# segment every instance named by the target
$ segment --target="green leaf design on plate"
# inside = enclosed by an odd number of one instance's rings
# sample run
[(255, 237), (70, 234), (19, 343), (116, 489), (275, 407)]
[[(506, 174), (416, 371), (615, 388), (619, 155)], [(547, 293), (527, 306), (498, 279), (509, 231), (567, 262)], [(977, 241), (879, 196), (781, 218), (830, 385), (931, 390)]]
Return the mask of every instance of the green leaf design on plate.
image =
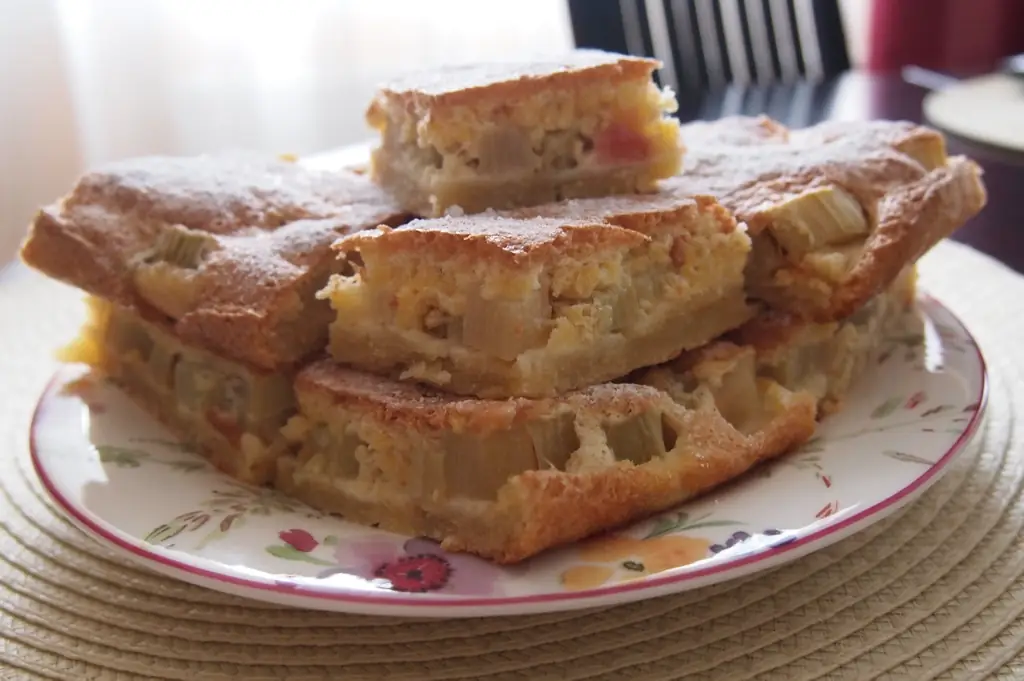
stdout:
[(226, 533), (219, 530), (219, 529), (215, 529), (208, 533), (196, 544), (195, 549), (200, 550), (205, 548), (210, 544), (224, 537)]
[(184, 453), (195, 453), (195, 449), (192, 445), (185, 443), (179, 441), (159, 438), (132, 438), (133, 442), (156, 445)]
[(883, 402), (871, 412), (870, 417), (872, 419), (878, 419), (886, 417), (892, 414), (900, 405), (903, 401), (902, 396), (895, 396), (889, 398)]
[(935, 462), (916, 455), (905, 452), (893, 450), (886, 450), (881, 453), (886, 456), (895, 460), (910, 463), (914, 463), (928, 466), (932, 466)]
[(680, 529), (688, 531), (700, 528), (713, 527), (719, 527), (739, 525), (743, 525), (743, 522), (732, 520), (708, 520), (710, 521), (695, 522)]
[(121, 468), (138, 468), (141, 464), (142, 460), (148, 458), (149, 454), (142, 450), (134, 448), (128, 448), (110, 445), (98, 445), (96, 448), (98, 453), (99, 459), (102, 463), (109, 463)]
[(167, 466), (172, 469), (187, 473), (201, 470), (206, 468), (206, 463), (199, 460), (176, 460), (174, 461), (165, 462)]
[(196, 548), (201, 549), (214, 542), (226, 536), (228, 532), (234, 528), (236, 529), (244, 524), (246, 519), (242, 512), (236, 512), (225, 516), (220, 520), (215, 529), (210, 532), (197, 544)]
[(688, 514), (685, 512), (679, 512), (672, 516), (666, 516), (659, 518), (654, 526), (648, 534), (648, 538), (659, 536), (669, 533), (673, 531), (688, 520)]
[(786, 463), (800, 470), (814, 469), (819, 470), (822, 468), (821, 463), (821, 457), (817, 454), (825, 449), (823, 445), (817, 444), (815, 449), (808, 452), (804, 451), (800, 452), (800, 456), (795, 457), (788, 461)]
[(336, 546), (339, 542), (339, 538), (334, 535), (328, 535), (324, 538), (322, 543), (328, 546)]
[(953, 409), (953, 405), (939, 405), (923, 412), (921, 415), (922, 418), (931, 416)]
[(266, 552), (280, 559), (306, 562), (322, 566), (328, 566), (333, 565), (333, 563), (319, 559), (307, 553), (299, 551), (293, 547), (286, 545), (271, 545), (266, 547)]
[[(167, 460), (155, 457), (143, 449), (134, 447), (127, 447), (112, 445), (97, 445), (96, 448), (101, 462), (115, 465), (121, 468), (137, 468), (144, 462), (149, 462), (183, 472), (191, 472), (206, 469), (207, 463), (200, 458), (176, 459)], [(178, 449), (185, 453), (189, 453), (188, 449)], [(148, 441), (156, 444), (164, 441)], [(135, 442), (143, 442), (138, 438)]]
[(221, 520), (219, 527), (220, 531), (227, 532), (234, 526), (239, 526), (243, 524), (245, 519), (242, 515), (236, 513), (227, 516)]
[(148, 533), (144, 539), (147, 543), (154, 544), (161, 544), (175, 537), (183, 532), (189, 524), (189, 522), (176, 519), (169, 523), (158, 526)]
[(803, 444), (795, 453), (810, 454), (824, 452), (824, 446), (821, 440), (820, 436), (814, 436)]
[(691, 519), (688, 513), (681, 511), (672, 515), (660, 518), (645, 538), (650, 539), (669, 534), (693, 530), (698, 528), (742, 525), (742, 522), (731, 520), (706, 520), (711, 514), (706, 514), (697, 518)]
[(175, 520), (187, 521), (187, 527), (188, 531), (195, 531), (202, 527), (210, 520), (211, 516), (207, 513), (195, 512), (176, 517)]

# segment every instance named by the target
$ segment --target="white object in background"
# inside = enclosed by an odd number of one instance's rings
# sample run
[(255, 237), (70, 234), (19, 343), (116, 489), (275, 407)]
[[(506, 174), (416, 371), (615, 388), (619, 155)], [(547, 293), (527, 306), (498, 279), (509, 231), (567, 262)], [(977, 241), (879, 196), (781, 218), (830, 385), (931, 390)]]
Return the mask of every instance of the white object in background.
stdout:
[(1000, 148), (1024, 152), (1024, 85), (1020, 79), (1006, 74), (993, 74), (963, 81), (927, 95), (923, 106), (926, 119), (932, 124), (952, 134)]

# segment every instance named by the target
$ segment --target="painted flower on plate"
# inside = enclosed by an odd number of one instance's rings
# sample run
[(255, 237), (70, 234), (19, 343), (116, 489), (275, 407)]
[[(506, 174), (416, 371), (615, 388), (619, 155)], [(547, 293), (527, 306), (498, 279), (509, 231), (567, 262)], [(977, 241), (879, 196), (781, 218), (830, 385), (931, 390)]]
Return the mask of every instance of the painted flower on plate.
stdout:
[(633, 580), (696, 562), (708, 556), (710, 542), (706, 539), (676, 534), (670, 534), (641, 539), (615, 535), (602, 537), (587, 541), (579, 546), (578, 552), (581, 562), (563, 571), (560, 576), (561, 585), (570, 590), (582, 590), (596, 588), (609, 583)]
[(291, 529), (279, 533), (279, 538), (297, 551), (307, 553), (312, 551), (321, 543), (307, 531), (302, 529)]
[[(712, 544), (710, 548), (711, 553), (716, 554), (748, 541), (752, 538), (752, 535), (744, 531), (737, 531), (728, 537), (724, 542), (720, 543)], [(783, 531), (769, 527), (760, 533), (763, 537), (781, 537), (781, 540), (772, 540), (771, 548), (777, 548), (785, 545), (793, 541), (795, 537), (783, 537)]]
[(430, 592), (463, 595), (489, 595), (498, 592), (502, 568), (472, 555), (444, 552), (437, 542), (424, 538), (411, 538), (399, 546), (387, 539), (365, 539), (360, 541), (340, 542), (334, 555), (338, 566), (321, 571), (319, 577), (326, 578), (339, 573), (361, 577), (383, 588), (401, 592), (420, 593)]

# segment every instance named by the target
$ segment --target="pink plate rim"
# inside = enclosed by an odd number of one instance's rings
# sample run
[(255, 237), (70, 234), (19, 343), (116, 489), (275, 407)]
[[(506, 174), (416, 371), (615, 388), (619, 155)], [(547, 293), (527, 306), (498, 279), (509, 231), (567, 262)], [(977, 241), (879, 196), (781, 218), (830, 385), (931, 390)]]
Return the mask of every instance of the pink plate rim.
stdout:
[[(185, 573), (180, 579), (204, 586), (203, 580), (221, 584), (223, 589), (238, 594), (247, 594), (249, 589), (257, 591), (249, 597), (280, 601), (272, 596), (290, 597), (350, 603), (359, 606), (383, 606), (382, 615), (393, 609), (456, 608), (461, 611), (471, 608), (491, 609), (519, 605), (563, 603), (566, 610), (587, 607), (597, 600), (620, 602), (634, 601), (682, 590), (665, 588), (699, 580), (701, 587), (728, 580), (724, 573), (746, 574), (760, 562), (767, 568), (788, 562), (832, 543), (822, 541), (831, 538), (835, 541), (856, 531), (857, 526), (876, 516), (884, 517), (924, 491), (966, 446), (977, 431), (987, 406), (989, 387), (987, 365), (976, 339), (959, 317), (940, 301), (923, 292), (917, 298), (935, 306), (948, 315), (972, 342), (980, 372), (979, 393), (975, 402), (979, 406), (949, 449), (929, 468), (903, 488), (882, 500), (801, 537), (712, 566), (679, 572), (671, 570), (662, 575), (588, 590), (501, 597), (436, 596), (428, 600), (394, 592), (370, 594), (355, 589), (324, 584), (282, 583), (269, 574), (266, 581), (226, 574), (149, 550), (125, 533), (105, 527), (89, 514), (70, 502), (57, 488), (40, 461), (37, 438), (39, 423), (47, 398), (67, 370), (60, 368), (48, 382), (35, 408), (30, 426), (29, 447), (32, 465), (45, 491), (55, 503), (78, 527), (99, 540), (110, 544), (163, 574)], [(553, 610), (533, 608), (522, 612), (540, 612)], [(521, 614), (504, 611), (498, 614)], [(359, 612), (373, 612), (364, 608)]]

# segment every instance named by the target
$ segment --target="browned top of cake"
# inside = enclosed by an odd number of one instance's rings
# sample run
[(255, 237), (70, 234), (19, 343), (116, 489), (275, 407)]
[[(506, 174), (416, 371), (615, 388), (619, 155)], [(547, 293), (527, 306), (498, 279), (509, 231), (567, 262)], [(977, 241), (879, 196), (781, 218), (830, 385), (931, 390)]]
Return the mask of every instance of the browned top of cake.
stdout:
[[(779, 124), (766, 127), (764, 120), (734, 117), (710, 123), (696, 123), (691, 135), (691, 125), (682, 125), (681, 136), (686, 142), (688, 150), (686, 172), (662, 183), (665, 190), (682, 196), (713, 195), (755, 234), (767, 226), (766, 209), (809, 189), (831, 185), (844, 189), (857, 199), (874, 220), (876, 204), (891, 192), (921, 179), (931, 170), (945, 162), (944, 140), (940, 134), (932, 130), (904, 122), (843, 123), (827, 124), (785, 134)], [(761, 130), (769, 130), (771, 134), (761, 135)]]
[(502, 214), (514, 217), (525, 217), (532, 216), (573, 220), (599, 220), (647, 234), (657, 225), (670, 222), (696, 225), (697, 221), (702, 218), (714, 220), (722, 233), (735, 231), (737, 224), (731, 213), (719, 204), (713, 196), (682, 197), (666, 192), (656, 194), (624, 195), (570, 200), (508, 211)]
[(382, 85), (378, 97), (396, 97), (416, 102), (422, 106), (447, 106), (471, 104), (485, 100), (503, 99), (527, 96), (546, 89), (576, 87), (597, 82), (613, 84), (619, 81), (646, 78), (661, 64), (656, 60), (628, 56), (589, 49), (580, 49), (569, 52), (561, 59), (535, 62), (486, 63), (449, 66), (434, 70), (410, 73)]
[(844, 137), (857, 136), (901, 148), (904, 143), (914, 140), (924, 140), (945, 152), (945, 142), (943, 136), (936, 130), (907, 121), (893, 120), (872, 120), (868, 121), (826, 121), (804, 128), (789, 131), (789, 140), (795, 145), (814, 145), (828, 142)]
[[(340, 235), (385, 223), (398, 224), (405, 216), (369, 179), (354, 173), (313, 171), (293, 163), (248, 154), (186, 158), (146, 158), (107, 165), (84, 175), (64, 200), (38, 212), (22, 249), (23, 260), (46, 274), (112, 302), (151, 313), (158, 310), (169, 318), (181, 339), (204, 344), (231, 357), (269, 368), (309, 351), (302, 339), (286, 338), (281, 328), (309, 301), (335, 265), (330, 246)], [(166, 270), (156, 276), (169, 278), (164, 296), (160, 280), (151, 278), (151, 291), (140, 290), (139, 270), (156, 265)], [(159, 251), (161, 243), (174, 253), (169, 263)]]
[(461, 397), (432, 390), (415, 383), (398, 381), (344, 367), (329, 360), (320, 360), (305, 367), (298, 373), (295, 384), (301, 400), (304, 393), (316, 393), (345, 408), (369, 414), (381, 420), (401, 423), (411, 427), (435, 430), (452, 429), (459, 431), (484, 432), (508, 427), (514, 423), (556, 413), (564, 405), (610, 414), (631, 415), (667, 398), (659, 391), (651, 387), (632, 384), (602, 384), (556, 398), (516, 398), (493, 400)]
[(142, 219), (178, 224), (217, 234), (225, 234), (250, 227), (273, 228), (299, 219), (331, 217), (344, 207), (354, 204), (373, 206), (386, 212), (399, 212), (394, 203), (373, 183), (355, 173), (313, 171), (297, 163), (285, 161), (273, 156), (250, 153), (230, 153), (193, 157), (145, 157), (110, 163), (96, 168), (82, 176), (62, 205), (65, 213), (82, 206), (100, 206), (113, 213), (129, 214)]
[(790, 131), (783, 125), (764, 115), (755, 117), (737, 116), (727, 117), (710, 122), (697, 121), (688, 123), (681, 127), (686, 136), (684, 141), (687, 145), (694, 144), (701, 146), (747, 146), (761, 144), (773, 144), (784, 143), (789, 140)]
[[(943, 136), (935, 130), (901, 121), (830, 122), (791, 132), (769, 119), (734, 117), (713, 122), (684, 125), (681, 134), (688, 147), (686, 171), (662, 183), (662, 192), (673, 196), (712, 195), (747, 226), (757, 245), (758, 235), (772, 227), (782, 206), (821, 191), (844, 191), (862, 211), (867, 230), (860, 243), (853, 240), (841, 246), (849, 247), (842, 257), (853, 257), (840, 279), (826, 284), (831, 290), (827, 300), (806, 305), (801, 314), (824, 322), (849, 315), (891, 282), (906, 265), (917, 260), (938, 241), (955, 231), (984, 207), (987, 198), (980, 167), (964, 157), (947, 157)], [(797, 252), (786, 264), (789, 281), (823, 281), (820, 268)], [(839, 243), (820, 252), (825, 256), (841, 251)], [(777, 242), (781, 234), (769, 230)], [(771, 238), (759, 242), (771, 246)]]
[(645, 243), (648, 238), (637, 232), (602, 223), (538, 217), (521, 219), (488, 214), (478, 214), (473, 216), (415, 220), (395, 229), (383, 228), (356, 233), (338, 240), (334, 248), (343, 252), (356, 250), (372, 242), (391, 253), (429, 253), (432, 258), (466, 257), (496, 261), (508, 266), (527, 266), (541, 262), (553, 262), (563, 256), (591, 248), (614, 247), (626, 248)]

